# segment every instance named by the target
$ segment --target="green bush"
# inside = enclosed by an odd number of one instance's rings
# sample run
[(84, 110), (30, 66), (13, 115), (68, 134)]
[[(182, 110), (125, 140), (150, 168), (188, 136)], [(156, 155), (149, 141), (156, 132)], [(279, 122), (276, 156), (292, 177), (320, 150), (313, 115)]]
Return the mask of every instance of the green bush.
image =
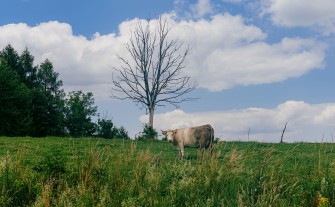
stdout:
[(108, 119), (102, 118), (104, 119), (98, 119), (97, 126), (97, 136), (103, 138), (110, 139), (115, 138), (116, 134), (117, 136), (118, 131), (114, 126), (113, 121)]
[(143, 130), (137, 137), (138, 140), (152, 140), (157, 139), (158, 132), (153, 127), (149, 126), (146, 123), (143, 128)]
[(116, 128), (116, 133), (115, 137), (121, 139), (130, 139), (129, 134), (128, 136), (128, 132), (122, 125), (120, 128)]
[(126, 129), (125, 128), (121, 126), (120, 128), (115, 127), (112, 121), (112, 120), (104, 118), (100, 119), (99, 117), (97, 124), (97, 131), (96, 136), (102, 138), (111, 139), (115, 138), (124, 139), (130, 139), (130, 138)]

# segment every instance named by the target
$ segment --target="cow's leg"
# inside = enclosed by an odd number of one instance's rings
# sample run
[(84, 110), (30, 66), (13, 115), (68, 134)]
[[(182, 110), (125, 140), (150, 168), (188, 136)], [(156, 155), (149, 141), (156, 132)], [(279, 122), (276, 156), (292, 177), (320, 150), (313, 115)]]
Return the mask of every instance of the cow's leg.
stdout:
[(199, 148), (200, 152), (200, 158), (202, 159), (204, 156), (204, 148), (201, 147)]
[(180, 150), (180, 160), (183, 160), (184, 158), (184, 147), (181, 147)]
[(200, 147), (199, 148), (201, 152), (201, 159), (203, 159), (204, 157), (205, 146), (204, 148), (205, 144), (200, 144)]
[(212, 158), (214, 151), (214, 147), (212, 142), (210, 145), (210, 152)]

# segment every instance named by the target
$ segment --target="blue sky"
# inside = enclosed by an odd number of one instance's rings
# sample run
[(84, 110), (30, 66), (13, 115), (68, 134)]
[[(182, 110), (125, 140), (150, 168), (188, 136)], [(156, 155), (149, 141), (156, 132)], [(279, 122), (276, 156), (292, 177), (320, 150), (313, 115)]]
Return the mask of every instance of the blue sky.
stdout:
[(182, 0), (166, 1), (160, 0), (124, 1), (108, 0), (93, 1), (87, 0), (4, 0), (0, 9), (0, 49), (11, 43), (20, 53), (26, 46), (31, 51), (37, 64), (49, 57), (64, 83), (64, 88), (68, 91), (74, 90), (93, 91), (100, 112), (112, 118), (115, 124), (127, 128), (132, 136), (141, 130), (142, 125), (146, 121), (145, 110), (139, 110), (134, 103), (110, 99), (110, 92), (112, 67), (120, 64), (116, 55), (126, 55), (123, 45), (129, 38), (129, 31), (138, 20), (150, 18), (153, 26), (158, 15), (163, 15), (173, 27), (170, 38), (177, 38), (192, 46), (192, 50), (187, 60), (186, 74), (199, 83), (199, 87), (191, 95), (200, 98), (196, 101), (183, 103), (178, 110), (170, 106), (157, 109), (154, 124), (158, 130), (211, 123), (214, 127), (217, 137), (227, 140), (251, 140), (275, 142), (279, 141), (282, 129), (287, 121), (286, 141), (331, 141), (335, 132), (335, 99), (333, 95), (335, 72), (335, 1), (331, 0), (245, 0), (198, 0), (190, 1)]

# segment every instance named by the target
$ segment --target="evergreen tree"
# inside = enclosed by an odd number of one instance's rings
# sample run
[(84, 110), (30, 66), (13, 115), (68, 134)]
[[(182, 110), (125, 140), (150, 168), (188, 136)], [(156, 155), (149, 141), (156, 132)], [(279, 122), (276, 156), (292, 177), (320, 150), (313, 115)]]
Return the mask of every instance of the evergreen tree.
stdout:
[(17, 69), (21, 79), (26, 85), (27, 87), (31, 89), (35, 87), (36, 87), (37, 75), (37, 68), (33, 65), (34, 59), (34, 58), (30, 53), (27, 48), (22, 52), (22, 53), (19, 58), (19, 62), (18, 67)]
[[(65, 100), (65, 94), (62, 88), (63, 83), (59, 78), (59, 74), (55, 72), (52, 63), (47, 59), (38, 66), (34, 66), (34, 58), (26, 47), (20, 56), (11, 45), (7, 45), (0, 53), (0, 136), (23, 136), (30, 135), (42, 137), (50, 135), (63, 136), (67, 133), (71, 136), (77, 137), (82, 136), (93, 136), (96, 132), (97, 126), (92, 121), (92, 116), (96, 115), (97, 108), (94, 104), (93, 94), (79, 91), (70, 92), (68, 98)], [(109, 138), (116, 136), (120, 136), (124, 137), (128, 136), (125, 128), (119, 129), (115, 128), (110, 120), (99, 120), (100, 129), (100, 134)]]
[(33, 116), (34, 136), (45, 136), (49, 135), (62, 136), (64, 135), (64, 91), (60, 88), (62, 85), (62, 81), (58, 79), (58, 73), (54, 72), (52, 63), (48, 60), (46, 60), (38, 67), (37, 74), (37, 86), (33, 90)]
[(14, 48), (9, 44), (0, 52), (0, 59), (6, 63), (8, 68), (16, 72), (19, 77), (19, 80), (22, 82), (24, 80), (23, 75), (20, 71), (20, 64), (19, 60), (20, 58), (18, 54)]
[[(21, 127), (18, 134), (23, 135), (43, 136), (52, 135), (60, 136), (65, 134), (64, 125), (64, 99), (65, 95), (63, 90), (61, 89), (62, 81), (58, 79), (58, 73), (54, 72), (52, 63), (48, 60), (46, 60), (40, 65), (38, 67), (34, 66), (34, 58), (26, 47), (20, 56), (11, 45), (7, 45), (0, 53), (0, 58), (2, 66), (2, 73), (4, 73), (1, 78), (4, 82), (8, 79), (8, 83), (3, 83), (2, 88), (0, 88), (0, 95), (3, 96), (10, 92), (7, 90), (12, 90), (12, 95), (18, 98), (23, 94), (29, 94), (29, 100), (21, 105), (13, 105), (11, 114), (15, 113), (17, 118), (18, 116), (25, 117), (26, 123), (28, 127)], [(4, 126), (8, 126), (10, 129), (11, 123), (14, 124), (17, 122), (11, 120), (4, 115), (2, 119), (6, 122)], [(12, 88), (14, 82), (17, 84), (17, 88)], [(6, 103), (3, 104), (14, 102), (6, 99)], [(4, 135), (13, 130), (2, 130), (7, 132)], [(5, 97), (1, 99), (5, 102)], [(4, 86), (4, 84), (8, 84), (8, 86)], [(26, 96), (22, 96), (23, 100)], [(8, 107), (12, 107), (9, 103)]]
[(56, 95), (63, 92), (60, 88), (63, 84), (61, 80), (58, 79), (59, 74), (55, 72), (54, 71), (52, 63), (47, 59), (40, 65), (37, 75), (38, 81), (38, 82), (43, 88), (44, 91), (49, 93), (53, 95)]
[(20, 80), (19, 76), (16, 72), (12, 70), (7, 61), (0, 58), (0, 122), (0, 135), (13, 136), (22, 136), (27, 135), (30, 131), (32, 121), (30, 112), (31, 102), (32, 101), (31, 96), (30, 90)]

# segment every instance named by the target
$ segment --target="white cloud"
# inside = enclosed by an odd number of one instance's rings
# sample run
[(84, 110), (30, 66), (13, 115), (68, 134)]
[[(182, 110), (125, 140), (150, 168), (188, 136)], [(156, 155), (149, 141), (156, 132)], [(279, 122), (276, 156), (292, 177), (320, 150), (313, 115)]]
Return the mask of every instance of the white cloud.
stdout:
[(213, 11), (213, 7), (210, 0), (198, 0), (196, 4), (194, 4), (190, 5), (190, 8), (193, 14), (196, 18), (200, 18), (208, 14), (211, 14)]
[[(180, 110), (176, 110), (161, 114), (156, 114), (154, 122), (155, 128), (165, 130), (200, 125), (209, 123), (213, 125), (215, 132), (215, 136), (227, 140), (248, 140), (248, 132), (250, 127), (250, 135), (249, 140), (263, 141), (268, 142), (279, 142), (283, 128), (288, 121), (287, 128), (284, 135), (284, 141), (289, 142), (304, 141), (308, 142), (321, 141), (332, 141), (332, 135), (335, 125), (335, 103), (321, 104), (310, 104), (300, 101), (288, 101), (279, 105), (275, 108), (268, 109), (262, 108), (250, 108), (238, 110), (222, 111), (194, 113), (187, 113)], [(148, 116), (140, 116), (141, 123), (146, 123)]]
[[(173, 26), (171, 37), (180, 39), (191, 46), (191, 54), (188, 59), (185, 72), (198, 82), (199, 86), (214, 91), (219, 91), (239, 85), (254, 85), (282, 81), (292, 77), (298, 77), (312, 70), (323, 66), (325, 48), (322, 43), (309, 39), (291, 38), (285, 38), (281, 42), (273, 44), (266, 43), (267, 34), (254, 25), (246, 25), (242, 16), (233, 16), (229, 14), (218, 14), (208, 20), (204, 19), (175, 21), (175, 14), (163, 14)], [(0, 26), (0, 49), (10, 43), (20, 52), (27, 46), (36, 59), (37, 64), (48, 58), (53, 62), (55, 70), (59, 73), (67, 90), (87, 89), (97, 96), (109, 97), (110, 93), (109, 87), (111, 83), (112, 70), (110, 66), (118, 66), (120, 62), (116, 55), (126, 56), (125, 49), (123, 43), (129, 40), (129, 30), (134, 27), (138, 19), (132, 19), (121, 23), (117, 34), (113, 33), (106, 35), (95, 34), (91, 39), (73, 34), (72, 27), (68, 24), (54, 21), (40, 24), (32, 27), (23, 23)], [(152, 25), (158, 20), (151, 20)]]
[(319, 114), (314, 118), (314, 122), (318, 124), (331, 123), (335, 123), (335, 106), (333, 105), (329, 105), (325, 107), (320, 114)]
[(26, 46), (35, 58), (35, 64), (39, 64), (47, 58), (51, 60), (54, 66), (55, 71), (59, 73), (67, 90), (73, 90), (86, 87), (88, 91), (94, 91), (96, 95), (103, 94), (107, 92), (100, 92), (97, 88), (102, 88), (111, 82), (111, 76), (112, 72), (110, 66), (118, 63), (117, 53), (123, 51), (122, 38), (126, 38), (127, 34), (120, 33), (120, 37), (114, 34), (104, 35), (97, 34), (90, 40), (82, 36), (77, 36), (73, 34), (71, 26), (69, 24), (52, 21), (53, 22), (42, 23), (36, 26), (31, 27), (24, 23), (4, 25), (0, 27), (0, 48), (4, 48), (7, 44), (11, 44), (20, 53)]
[(270, 44), (265, 41), (267, 35), (255, 26), (246, 25), (242, 16), (233, 16), (229, 14), (220, 14), (214, 16), (211, 20), (183, 21), (179, 23), (175, 23), (175, 36), (183, 40), (191, 45), (192, 49), (187, 69), (187, 73), (199, 82), (200, 87), (206, 88), (213, 91), (218, 91), (230, 88), (236, 85), (252, 85), (277, 82), (283, 81), (292, 77), (298, 77), (314, 69), (323, 68), (325, 44), (312, 39), (290, 38), (285, 38), (279, 43)]
[(275, 24), (285, 26), (292, 27), (299, 26), (308, 27), (312, 27), (316, 26), (325, 34), (335, 34), (335, 0), (317, 0), (319, 1), (311, 0), (263, 0), (263, 12), (271, 15), (272, 20)]

